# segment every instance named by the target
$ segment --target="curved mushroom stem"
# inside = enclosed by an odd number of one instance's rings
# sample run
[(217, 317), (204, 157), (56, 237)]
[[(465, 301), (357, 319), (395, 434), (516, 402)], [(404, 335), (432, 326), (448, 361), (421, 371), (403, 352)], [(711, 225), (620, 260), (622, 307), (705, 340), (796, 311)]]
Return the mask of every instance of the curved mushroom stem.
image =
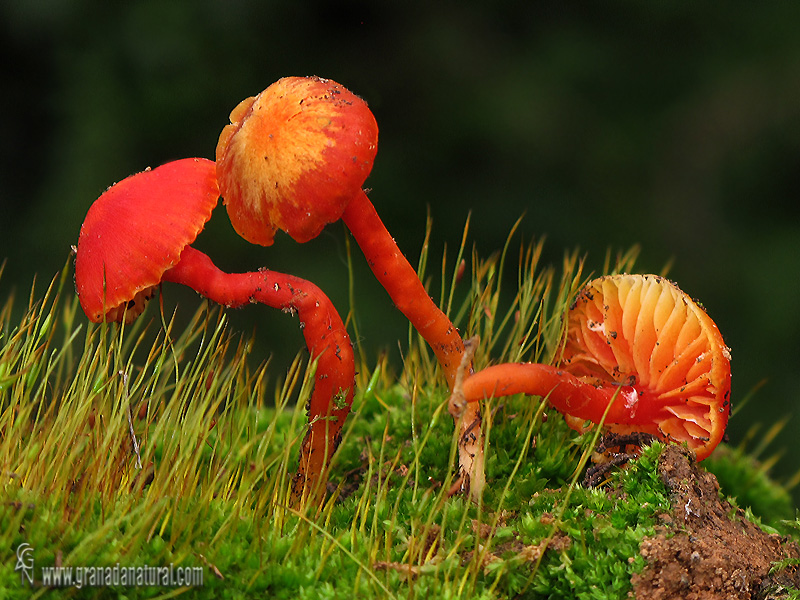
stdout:
[(352, 345), (341, 318), (326, 295), (316, 285), (297, 277), (267, 270), (245, 273), (228, 274), (218, 269), (207, 255), (189, 246), (183, 251), (177, 264), (165, 273), (163, 280), (186, 285), (211, 300), (227, 307), (236, 307), (255, 302), (284, 310), (297, 311), (306, 343), (312, 359), (317, 359), (316, 379), (308, 406), (309, 428), (302, 445), (298, 470), (292, 482), (292, 502), (296, 503), (305, 497), (324, 493), (329, 462), (341, 439), (342, 428), (351, 406), (354, 392), (355, 367)]
[[(343, 214), (343, 219), (364, 254), (373, 273), (389, 294), (394, 304), (406, 317), (432, 348), (443, 370), (451, 392), (454, 387), (464, 351), (464, 343), (457, 329), (450, 320), (434, 302), (428, 294), (414, 269), (397, 246), (364, 191), (360, 190), (349, 202)], [(468, 486), (470, 479), (482, 480), (483, 448), (480, 408), (478, 404), (470, 404), (463, 415), (459, 445), (459, 474), (462, 480), (462, 489)]]
[(364, 191), (360, 190), (348, 205), (343, 214), (343, 219), (364, 254), (373, 273), (389, 294), (396, 307), (404, 314), (433, 350), (445, 374), (449, 388), (453, 387), (464, 350), (464, 343), (457, 329), (429, 296), (414, 269), (397, 246)]
[[(562, 369), (548, 365), (533, 363), (509, 363), (490, 366), (466, 378), (461, 389), (463, 399), (467, 404), (485, 399), (521, 394), (542, 396), (561, 413), (580, 419), (600, 422), (604, 416), (607, 423), (628, 424), (652, 423), (652, 419), (657, 415), (659, 403), (652, 400), (653, 393), (633, 386), (607, 382), (587, 382)], [(456, 413), (465, 407), (451, 401), (450, 411)]]

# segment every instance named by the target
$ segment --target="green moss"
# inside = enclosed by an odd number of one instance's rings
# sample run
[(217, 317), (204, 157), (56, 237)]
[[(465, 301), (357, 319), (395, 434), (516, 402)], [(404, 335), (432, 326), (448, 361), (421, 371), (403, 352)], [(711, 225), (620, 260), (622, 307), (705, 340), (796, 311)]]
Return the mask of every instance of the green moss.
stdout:
[[(630, 588), (630, 575), (644, 567), (638, 546), (653, 531), (659, 515), (670, 510), (669, 497), (656, 470), (661, 446), (657, 443), (594, 490), (577, 485), (594, 439), (570, 430), (558, 413), (543, 410), (538, 398), (512, 397), (484, 406), (484, 422), (489, 433), (486, 458), (487, 486), (480, 506), (447, 492), (454, 484), (455, 440), (445, 391), (435, 385), (437, 368), (422, 346), (413, 342), (406, 356), (406, 369), (393, 377), (384, 363), (365, 369), (340, 449), (332, 463), (329, 501), (299, 513), (284, 503), (305, 425), (306, 364), (295, 360), (269, 403), (265, 367), (250, 368), (247, 343), (231, 337), (219, 312), (202, 307), (187, 330), (174, 332), (169, 321), (126, 329), (86, 326), (66, 285), (66, 271), (39, 300), (32, 300), (21, 323), (12, 323), (9, 308), (1, 308), (0, 373), (0, 461), (3, 471), (0, 508), (0, 598), (28, 597), (48, 591), (21, 583), (15, 552), (22, 542), (32, 545), (39, 584), (42, 566), (197, 566), (204, 571), (203, 587), (176, 591), (209, 598), (361, 598), (380, 597), (625, 599)], [(517, 297), (508, 313), (523, 309), (528, 318), (481, 321), (476, 314), (498, 314), (497, 284), (488, 268), (474, 268), (474, 291), (464, 306), (487, 306), (487, 311), (461, 310), (477, 328), (509, 337), (501, 356), (525, 346), (534, 356), (544, 353), (558, 334), (557, 318), (579, 277), (575, 261), (566, 261), (564, 281), (556, 287), (551, 274), (538, 276), (539, 287), (520, 277), (528, 298)], [(770, 525), (788, 517), (785, 494), (744, 454), (726, 451), (708, 463), (719, 476), (725, 493), (736, 496)], [(174, 591), (160, 586), (81, 590), (106, 597), (149, 598)], [(139, 457), (132, 450), (131, 426), (139, 443)]]

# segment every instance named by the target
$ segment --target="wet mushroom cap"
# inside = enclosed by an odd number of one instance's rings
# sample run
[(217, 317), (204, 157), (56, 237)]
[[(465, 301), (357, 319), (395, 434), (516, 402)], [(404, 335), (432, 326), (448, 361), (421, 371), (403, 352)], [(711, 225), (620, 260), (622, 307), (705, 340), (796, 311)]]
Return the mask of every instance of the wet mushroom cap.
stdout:
[(640, 400), (625, 398), (633, 424), (607, 423), (607, 428), (618, 433), (642, 431), (680, 442), (686, 441), (702, 461), (719, 442), (726, 427), (730, 409), (730, 353), (716, 325), (703, 309), (671, 282), (659, 276), (623, 274), (598, 278), (591, 282), (579, 293), (568, 314), (566, 340), (561, 365), (567, 371), (585, 380), (599, 384), (611, 382), (633, 386), (641, 396)]
[(317, 237), (326, 224), (339, 220), (348, 203), (360, 189), (371, 170), (377, 150), (378, 126), (366, 102), (336, 82), (316, 77), (286, 77), (274, 83), (258, 95), (244, 100), (230, 114), (231, 123), (222, 130), (216, 150), (217, 174), (222, 196), (235, 230), (250, 243), (272, 245), (276, 231), (282, 230), (301, 243)]
[(81, 305), (88, 318), (95, 322), (120, 320), (127, 309), (126, 321), (130, 322), (138, 314), (165, 272), (177, 263), (184, 248), (193, 242), (208, 220), (219, 197), (214, 162), (206, 159), (189, 158), (172, 162), (131, 176), (110, 187), (91, 205), (80, 231), (75, 262), (75, 283)]

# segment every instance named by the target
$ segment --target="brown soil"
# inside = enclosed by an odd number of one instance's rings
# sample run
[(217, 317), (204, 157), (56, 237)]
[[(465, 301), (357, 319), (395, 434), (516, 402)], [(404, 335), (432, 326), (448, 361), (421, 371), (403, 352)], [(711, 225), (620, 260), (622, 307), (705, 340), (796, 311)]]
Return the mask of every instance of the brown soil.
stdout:
[(796, 566), (784, 568), (770, 575), (774, 563), (789, 558), (800, 558), (800, 549), (795, 542), (774, 534), (768, 534), (746, 518), (743, 511), (720, 499), (718, 482), (713, 475), (699, 468), (686, 451), (670, 444), (661, 455), (659, 473), (672, 496), (673, 512), (662, 516), (655, 536), (642, 541), (640, 552), (648, 564), (643, 571), (632, 578), (634, 597), (641, 600), (697, 600), (776, 599), (788, 597), (786, 587), (800, 587), (800, 570)]

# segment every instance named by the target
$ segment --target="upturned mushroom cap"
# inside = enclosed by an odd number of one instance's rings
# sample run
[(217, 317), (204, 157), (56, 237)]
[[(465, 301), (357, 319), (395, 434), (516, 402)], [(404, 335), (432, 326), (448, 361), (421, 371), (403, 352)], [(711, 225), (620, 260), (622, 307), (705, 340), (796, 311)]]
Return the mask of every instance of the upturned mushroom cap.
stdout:
[(603, 384), (610, 382), (633, 387), (639, 394), (619, 398), (634, 424), (606, 423), (609, 429), (619, 433), (642, 431), (680, 442), (686, 441), (702, 461), (721, 440), (726, 427), (730, 408), (730, 353), (716, 325), (703, 309), (671, 282), (659, 276), (626, 274), (603, 277), (592, 281), (579, 293), (568, 314), (567, 335), (561, 367), (582, 379)]
[(184, 248), (193, 242), (208, 220), (219, 197), (214, 162), (206, 159), (190, 158), (172, 162), (131, 176), (112, 186), (91, 205), (80, 231), (75, 262), (75, 283), (81, 306), (89, 319), (95, 322), (121, 320), (124, 313), (128, 323), (138, 316), (165, 272), (177, 263)]
[(288, 77), (279, 80), (255, 97), (242, 101), (230, 114), (231, 124), (223, 128), (216, 150), (218, 182), (234, 229), (249, 242), (270, 246), (278, 229), (282, 230), (301, 243), (317, 237), (325, 225), (339, 219), (348, 203), (360, 189), (371, 170), (377, 149), (378, 128), (374, 117), (363, 100), (336, 82), (316, 77)]

